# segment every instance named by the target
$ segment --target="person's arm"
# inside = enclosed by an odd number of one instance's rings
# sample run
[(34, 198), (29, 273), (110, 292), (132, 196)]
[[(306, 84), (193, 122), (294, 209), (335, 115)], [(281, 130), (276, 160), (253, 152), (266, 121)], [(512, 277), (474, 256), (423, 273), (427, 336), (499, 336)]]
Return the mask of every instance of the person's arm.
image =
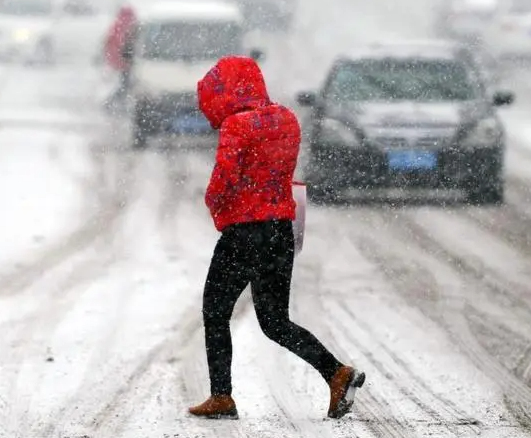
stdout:
[(125, 41), (121, 51), (121, 55), (122, 59), (129, 63), (133, 60), (134, 56), (136, 41), (137, 30), (136, 25), (133, 25), (131, 29), (127, 33)]
[(236, 118), (225, 122), (220, 131), (219, 143), (217, 149), (215, 163), (206, 192), (205, 198), (205, 202), (213, 217), (226, 207), (241, 181), (242, 167), (242, 161), (245, 148), (245, 141), (238, 126), (239, 122)]

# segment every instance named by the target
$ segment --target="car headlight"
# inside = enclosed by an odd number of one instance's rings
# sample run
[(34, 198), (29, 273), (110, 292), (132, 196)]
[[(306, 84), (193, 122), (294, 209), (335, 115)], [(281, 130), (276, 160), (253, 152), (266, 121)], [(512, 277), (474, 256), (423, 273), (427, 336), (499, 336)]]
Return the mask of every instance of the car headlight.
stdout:
[(499, 124), (495, 118), (492, 117), (481, 120), (463, 141), (463, 146), (472, 148), (479, 147), (487, 147), (496, 144), (501, 132)]
[(355, 148), (361, 146), (360, 142), (354, 130), (337, 120), (331, 119), (324, 119), (321, 125), (321, 136), (324, 141), (332, 143), (340, 143)]
[(33, 33), (28, 29), (24, 28), (15, 29), (12, 35), (13, 40), (18, 43), (25, 43), (31, 40), (33, 36)]

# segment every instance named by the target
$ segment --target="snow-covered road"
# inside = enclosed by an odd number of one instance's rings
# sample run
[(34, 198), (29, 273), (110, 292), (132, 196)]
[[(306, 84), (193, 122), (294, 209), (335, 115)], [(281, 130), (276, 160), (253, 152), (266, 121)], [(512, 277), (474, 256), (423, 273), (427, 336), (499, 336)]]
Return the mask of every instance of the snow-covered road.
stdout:
[[(342, 360), (358, 365), (368, 373), (367, 385), (360, 391), (356, 412), (339, 421), (323, 420), (328, 404), (328, 390), (315, 371), (266, 339), (260, 332), (247, 294), (237, 306), (234, 321), (234, 393), (240, 411), (241, 421), (211, 422), (188, 418), (185, 408), (207, 396), (208, 384), (200, 312), (202, 286), (216, 236), (202, 198), (212, 159), (207, 153), (158, 146), (138, 154), (128, 149), (120, 123), (109, 121), (99, 111), (98, 91), (101, 74), (85, 66), (38, 71), (7, 68), (0, 70), (0, 286), (0, 437), (12, 438), (141, 438), (256, 437), (260, 438), (403, 437), (531, 437), (531, 131), (526, 121), (531, 115), (531, 83), (525, 71), (515, 71), (509, 79), (519, 102), (503, 113), (510, 139), (507, 163), (507, 205), (483, 209), (456, 204), (375, 202), (325, 208), (309, 208), (304, 252), (297, 259), (293, 284), (292, 317), (315, 332)], [(275, 98), (290, 102), (297, 90), (317, 86), (333, 55), (351, 44), (381, 38), (429, 37), (433, 27), (428, 0), (331, 0), (323, 2), (301, 0), (297, 27), (292, 35), (259, 37), (269, 54), (265, 69)]]

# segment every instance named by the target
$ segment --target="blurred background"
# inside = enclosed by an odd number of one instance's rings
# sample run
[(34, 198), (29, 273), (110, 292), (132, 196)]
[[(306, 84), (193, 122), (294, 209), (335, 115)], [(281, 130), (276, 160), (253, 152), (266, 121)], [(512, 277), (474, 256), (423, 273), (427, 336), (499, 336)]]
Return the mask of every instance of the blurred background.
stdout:
[[(0, 437), (196, 437), (200, 436), (317, 437), (531, 436), (531, 0), (165, 0), (0, 0), (0, 399)], [(209, 393), (200, 312), (203, 283), (217, 235), (203, 201), (218, 139), (196, 108), (195, 85), (220, 56), (233, 53), (251, 55), (261, 63), (272, 99), (296, 110), (305, 133), (297, 177), (309, 184), (304, 247), (296, 262), (293, 282), (292, 317), (315, 332), (343, 360), (360, 366), (369, 376), (353, 415), (340, 422), (322, 422), (329, 395), (318, 374), (262, 336), (246, 294), (238, 305), (233, 320), (235, 397), (243, 420), (235, 424), (205, 424), (186, 418), (185, 408)]]

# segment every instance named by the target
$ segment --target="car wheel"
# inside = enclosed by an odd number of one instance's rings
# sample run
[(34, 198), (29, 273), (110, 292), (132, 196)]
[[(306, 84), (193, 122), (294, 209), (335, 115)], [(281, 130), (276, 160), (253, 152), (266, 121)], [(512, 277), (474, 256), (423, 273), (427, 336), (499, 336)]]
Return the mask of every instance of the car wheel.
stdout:
[(469, 189), (468, 192), (467, 200), (470, 204), (481, 205), (500, 205), (504, 203), (504, 183), (500, 170), (498, 173), (485, 176), (483, 180), (478, 182), (474, 187)]
[(309, 178), (307, 181), (307, 194), (309, 202), (316, 205), (331, 205), (339, 202), (339, 197), (337, 189), (333, 186), (327, 181), (316, 181)]
[(143, 149), (147, 147), (149, 136), (156, 132), (152, 116), (146, 114), (151, 114), (151, 110), (149, 106), (138, 103), (134, 105), (133, 114), (134, 114), (132, 122), (132, 147), (135, 149)]
[(147, 147), (148, 139), (148, 135), (145, 129), (144, 129), (135, 122), (132, 131), (132, 148), (138, 150), (144, 149)]

